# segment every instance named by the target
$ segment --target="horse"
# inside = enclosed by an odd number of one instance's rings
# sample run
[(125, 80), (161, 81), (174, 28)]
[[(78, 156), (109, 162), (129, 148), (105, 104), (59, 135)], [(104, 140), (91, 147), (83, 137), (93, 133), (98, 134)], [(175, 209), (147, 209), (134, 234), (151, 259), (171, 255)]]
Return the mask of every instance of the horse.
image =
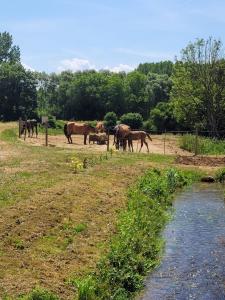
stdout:
[(72, 122), (68, 122), (68, 123), (64, 125), (64, 133), (68, 140), (68, 143), (71, 144), (73, 143), (72, 138), (72, 134), (77, 134), (84, 135), (84, 145), (88, 144), (87, 143), (87, 137), (91, 132), (94, 133), (96, 132), (96, 129), (90, 125), (86, 123), (80, 123)]
[(128, 138), (128, 143), (129, 149), (131, 148), (133, 153), (133, 140), (141, 140), (141, 146), (139, 152), (140, 152), (143, 146), (143, 144), (145, 144), (147, 148), (148, 153), (149, 151), (148, 144), (146, 140), (147, 136), (151, 142), (152, 140), (152, 139), (149, 134), (144, 131), (130, 131), (130, 132), (127, 138)]
[(30, 134), (32, 138), (35, 130), (36, 137), (37, 139), (38, 133), (38, 123), (36, 119), (30, 119), (32, 120), (27, 120), (27, 125), (28, 135), (30, 138)]
[(38, 128), (37, 130), (38, 124), (38, 123), (36, 119), (31, 119), (33, 120), (24, 120), (26, 121), (20, 120), (20, 134), (23, 135), (24, 133), (24, 140), (26, 137), (26, 133), (28, 130), (28, 137), (33, 137), (34, 132), (35, 130), (36, 135), (36, 139), (38, 135)]
[(114, 127), (114, 133), (115, 131), (114, 138), (114, 144), (116, 145), (116, 149), (119, 149), (120, 145), (121, 145), (124, 151), (126, 150), (127, 140), (128, 136), (131, 131), (131, 130), (130, 126), (123, 124), (119, 124)]
[(97, 122), (96, 126), (95, 129), (96, 127), (96, 132), (99, 133), (104, 133), (105, 131), (105, 129), (104, 122)]

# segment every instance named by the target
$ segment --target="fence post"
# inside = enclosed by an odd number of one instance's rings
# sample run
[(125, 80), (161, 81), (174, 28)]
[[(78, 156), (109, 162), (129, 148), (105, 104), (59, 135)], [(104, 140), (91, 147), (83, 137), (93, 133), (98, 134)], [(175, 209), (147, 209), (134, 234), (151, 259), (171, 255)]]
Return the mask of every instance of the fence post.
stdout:
[(166, 130), (165, 128), (164, 137), (164, 156), (166, 153)]
[(45, 124), (45, 145), (47, 148), (48, 144), (48, 121), (46, 121)]
[(198, 129), (196, 129), (195, 134), (195, 145), (194, 154), (195, 156), (198, 155)]
[(19, 121), (19, 138), (21, 138), (21, 122), (22, 118), (20, 116)]
[(109, 128), (107, 131), (107, 151), (109, 151)]

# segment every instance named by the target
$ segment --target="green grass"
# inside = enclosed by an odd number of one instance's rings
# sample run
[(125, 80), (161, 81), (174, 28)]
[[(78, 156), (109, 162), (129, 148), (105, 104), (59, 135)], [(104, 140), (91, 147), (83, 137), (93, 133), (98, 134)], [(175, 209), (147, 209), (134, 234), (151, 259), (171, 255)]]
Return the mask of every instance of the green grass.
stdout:
[(16, 142), (18, 137), (18, 133), (16, 128), (12, 129), (7, 129), (0, 133), (0, 139), (7, 142), (11, 143), (15, 143)]
[[(211, 138), (202, 137), (198, 136), (197, 143), (197, 154), (209, 154), (207, 155), (225, 154), (225, 141)], [(196, 144), (196, 136), (189, 134), (187, 134), (180, 137), (180, 146), (181, 148), (190, 152), (195, 152)]]
[[(154, 169), (147, 172), (138, 182), (135, 187), (130, 189), (128, 195), (128, 208), (120, 214), (117, 229), (117, 234), (113, 237), (108, 254), (100, 261), (97, 272), (93, 275), (92, 280), (84, 278), (76, 285), (78, 289), (78, 300), (89, 299), (115, 299), (120, 300), (131, 299), (143, 286), (143, 280), (147, 273), (158, 265), (160, 259), (160, 255), (164, 244), (161, 235), (162, 230), (170, 217), (169, 209), (172, 203), (172, 195), (179, 189), (197, 179), (199, 175), (190, 171), (179, 171), (171, 168), (164, 170)], [(89, 290), (91, 290), (91, 294), (89, 298)]]

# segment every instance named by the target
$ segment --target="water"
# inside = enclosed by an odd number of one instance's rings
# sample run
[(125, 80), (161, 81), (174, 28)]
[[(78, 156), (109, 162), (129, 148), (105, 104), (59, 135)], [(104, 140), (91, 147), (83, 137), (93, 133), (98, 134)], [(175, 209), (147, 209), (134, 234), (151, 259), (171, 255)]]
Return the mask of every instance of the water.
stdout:
[(173, 220), (166, 228), (165, 233), (166, 245), (165, 254), (162, 260), (161, 266), (146, 280), (146, 291), (141, 299), (144, 300), (187, 300), (191, 299), (204, 300), (225, 300), (225, 205), (223, 193), (219, 186), (212, 184), (211, 185), (203, 184), (194, 186), (179, 196), (174, 203), (175, 208), (175, 212)]

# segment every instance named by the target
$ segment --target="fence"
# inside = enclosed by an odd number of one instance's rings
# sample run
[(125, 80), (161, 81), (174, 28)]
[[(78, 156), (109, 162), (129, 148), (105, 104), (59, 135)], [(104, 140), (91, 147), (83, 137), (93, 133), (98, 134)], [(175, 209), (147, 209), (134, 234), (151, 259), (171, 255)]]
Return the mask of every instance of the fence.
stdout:
[[(216, 133), (211, 131), (147, 131), (152, 137), (153, 141), (149, 143), (150, 153), (170, 154), (174, 154), (195, 155), (201, 154), (210, 155), (218, 155), (225, 154), (225, 131), (220, 131)], [(61, 139), (58, 135), (48, 135), (48, 130), (46, 125), (45, 128), (45, 133), (38, 136), (39, 144), (49, 146), (57, 146), (60, 139), (61, 143), (60, 146), (67, 141), (62, 131)], [(112, 131), (108, 129), (107, 134), (108, 140), (105, 146), (99, 146), (99, 150), (104, 150), (109, 151), (113, 146), (113, 142)], [(138, 141), (134, 143), (134, 148), (135, 152), (139, 151), (140, 145)], [(71, 147), (77, 147), (78, 145), (77, 141), (80, 143), (82, 143), (81, 139), (75, 139), (76, 144)], [(21, 137), (21, 120), (19, 120), (19, 137)], [(143, 152), (146, 152), (146, 149), (142, 149)], [(91, 144), (90, 148), (94, 147)], [(35, 142), (33, 139), (33, 145)], [(95, 146), (95, 151), (97, 148)]]

